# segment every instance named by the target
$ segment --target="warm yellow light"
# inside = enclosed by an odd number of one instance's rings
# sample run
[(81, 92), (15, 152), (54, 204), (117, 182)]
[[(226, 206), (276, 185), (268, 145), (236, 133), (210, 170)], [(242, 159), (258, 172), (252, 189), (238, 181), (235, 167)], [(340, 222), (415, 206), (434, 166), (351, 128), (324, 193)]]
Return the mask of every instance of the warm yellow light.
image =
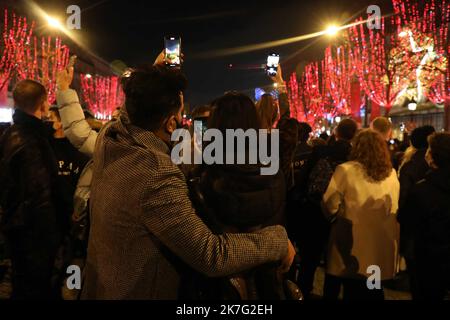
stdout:
[(404, 37), (407, 36), (407, 32), (405, 31), (401, 31), (399, 34), (400, 37)]
[(330, 36), (332, 36), (336, 35), (339, 30), (338, 26), (332, 25), (330, 26), (326, 29), (326, 34)]
[(62, 27), (61, 23), (55, 18), (48, 16), (47, 19), (48, 24), (53, 28), (56, 28), (61, 29)]

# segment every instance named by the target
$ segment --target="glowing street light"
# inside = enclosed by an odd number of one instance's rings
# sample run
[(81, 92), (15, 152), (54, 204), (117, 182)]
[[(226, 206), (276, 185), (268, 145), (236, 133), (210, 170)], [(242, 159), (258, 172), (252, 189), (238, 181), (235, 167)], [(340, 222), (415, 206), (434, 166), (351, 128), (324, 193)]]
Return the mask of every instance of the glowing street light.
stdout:
[(49, 26), (56, 29), (63, 29), (63, 27), (60, 21), (54, 17), (48, 16), (46, 18)]
[(408, 110), (413, 111), (415, 111), (417, 108), (417, 103), (413, 102), (412, 102), (408, 104)]
[(92, 75), (88, 73), (89, 74), (87, 74), (84, 76), (88, 79), (92, 78)]
[(337, 34), (339, 30), (338, 26), (332, 25), (330, 26), (326, 29), (326, 34), (330, 36), (333, 36)]

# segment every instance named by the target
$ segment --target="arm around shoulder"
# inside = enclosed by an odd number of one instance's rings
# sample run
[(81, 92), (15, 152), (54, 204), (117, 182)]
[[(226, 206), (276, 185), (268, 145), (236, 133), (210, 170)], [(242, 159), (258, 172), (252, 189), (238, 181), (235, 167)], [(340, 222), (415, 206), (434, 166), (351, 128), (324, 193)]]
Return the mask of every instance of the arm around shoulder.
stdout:
[(166, 175), (163, 183), (157, 186), (149, 186), (144, 193), (142, 201), (143, 215), (143, 220), (148, 230), (173, 252), (193, 268), (211, 277), (223, 276), (243, 271), (268, 262), (274, 262), (280, 260), (288, 254), (288, 239), (285, 229), (280, 226), (274, 226), (263, 229), (257, 233), (245, 234), (229, 234), (217, 235), (213, 234), (196, 213), (188, 196), (187, 186), (180, 171), (179, 174)]

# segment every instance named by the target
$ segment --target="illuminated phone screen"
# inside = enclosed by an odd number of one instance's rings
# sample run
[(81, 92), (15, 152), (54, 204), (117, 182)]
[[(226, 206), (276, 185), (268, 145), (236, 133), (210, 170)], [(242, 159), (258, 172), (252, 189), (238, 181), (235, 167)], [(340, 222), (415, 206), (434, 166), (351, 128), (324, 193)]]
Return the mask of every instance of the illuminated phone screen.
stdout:
[(272, 54), (268, 56), (267, 61), (267, 72), (270, 76), (274, 76), (276, 75), (279, 63), (279, 55), (276, 54)]
[(208, 118), (204, 117), (201, 117), (194, 119), (194, 132), (195, 142), (197, 146), (201, 146), (202, 144), (202, 138), (207, 129), (207, 122)]
[(170, 66), (175, 67), (176, 67), (180, 66), (181, 62), (180, 56), (181, 54), (181, 40), (180, 38), (172, 37), (166, 37), (165, 40), (165, 63)]

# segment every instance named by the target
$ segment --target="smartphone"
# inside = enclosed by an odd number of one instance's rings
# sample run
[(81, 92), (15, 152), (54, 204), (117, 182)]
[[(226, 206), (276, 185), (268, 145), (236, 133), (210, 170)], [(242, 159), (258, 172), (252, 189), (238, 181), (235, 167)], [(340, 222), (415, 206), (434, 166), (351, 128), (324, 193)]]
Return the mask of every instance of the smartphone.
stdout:
[(164, 38), (165, 46), (165, 64), (168, 66), (177, 68), (180, 67), (181, 63), (181, 38), (179, 37), (174, 37), (170, 36), (172, 37), (166, 37)]
[(194, 132), (195, 142), (198, 148), (199, 147), (202, 145), (202, 138), (205, 133), (207, 129), (207, 127), (208, 117), (198, 117), (193, 120), (194, 122)]
[(276, 75), (277, 73), (279, 62), (280, 57), (279, 56), (278, 54), (273, 53), (267, 56), (267, 74), (272, 77)]

